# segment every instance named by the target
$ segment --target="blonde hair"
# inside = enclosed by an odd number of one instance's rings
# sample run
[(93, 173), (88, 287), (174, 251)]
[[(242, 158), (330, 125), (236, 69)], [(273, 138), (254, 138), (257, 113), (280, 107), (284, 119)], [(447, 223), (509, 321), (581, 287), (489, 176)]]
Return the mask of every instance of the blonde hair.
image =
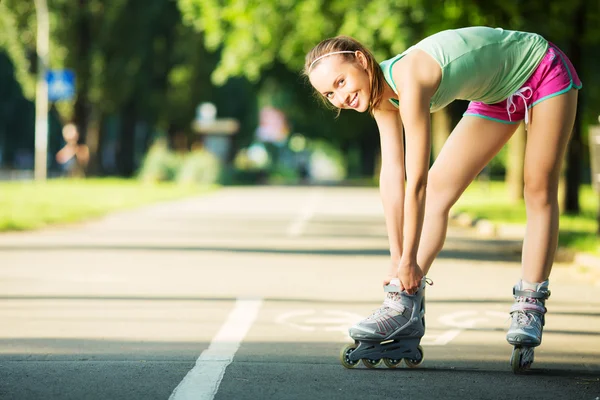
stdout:
[[(356, 52), (361, 52), (365, 57), (367, 61), (367, 71), (371, 85), (369, 104), (369, 110), (371, 114), (381, 103), (386, 82), (382, 70), (372, 54), (367, 48), (353, 38), (346, 36), (338, 36), (324, 40), (318, 44), (306, 55), (303, 75), (307, 77), (312, 69), (321, 62), (321, 59), (330, 55), (335, 55), (343, 57), (347, 62), (356, 62)], [(317, 96), (329, 106), (336, 108), (323, 96), (316, 91)]]

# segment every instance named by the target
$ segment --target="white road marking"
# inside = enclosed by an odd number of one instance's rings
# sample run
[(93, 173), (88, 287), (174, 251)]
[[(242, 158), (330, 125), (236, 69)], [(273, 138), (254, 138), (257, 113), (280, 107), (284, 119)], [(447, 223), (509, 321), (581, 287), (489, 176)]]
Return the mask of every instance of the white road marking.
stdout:
[[(338, 310), (329, 310), (319, 311), (315, 309), (299, 309), (280, 314), (275, 320), (276, 323), (288, 326), (295, 329), (306, 332), (315, 332), (319, 331), (334, 332), (340, 332), (343, 336), (343, 341), (347, 341), (348, 337), (348, 327), (362, 319), (360, 315), (349, 312)], [(422, 339), (422, 344), (428, 346), (443, 346), (448, 344), (466, 329), (470, 329), (475, 328), (478, 324), (500, 319), (506, 318), (506, 313), (495, 311), (485, 311), (481, 312), (470, 310), (464, 310), (442, 315), (438, 319), (440, 323), (454, 329), (443, 330), (439, 329), (429, 329)]]
[(442, 346), (446, 345), (458, 336), (463, 330), (454, 329), (456, 330), (448, 330), (436, 335), (428, 333), (424, 335), (422, 339), (421, 344), (427, 346)]
[(318, 330), (323, 331), (340, 331), (346, 336), (349, 326), (362, 319), (360, 315), (340, 310), (329, 310), (319, 311), (315, 309), (303, 309), (301, 310), (295, 310), (280, 314), (275, 320), (276, 323), (288, 326), (306, 332), (314, 332)]
[(208, 348), (202, 352), (195, 365), (188, 373), (170, 396), (170, 400), (212, 400), (216, 394), (226, 368), (231, 362), (240, 345), (257, 316), (262, 304), (262, 299), (237, 299), (235, 306), (220, 329), (212, 340)]
[(321, 197), (322, 193), (320, 190), (314, 189), (313, 190), (307, 202), (302, 209), (300, 213), (292, 222), (289, 227), (287, 231), (288, 236), (296, 237), (301, 235), (307, 222), (312, 218), (315, 213), (317, 204)]
[(462, 329), (474, 328), (478, 323), (490, 321), (490, 317), (496, 319), (502, 318), (507, 319), (509, 313), (505, 313), (496, 311), (489, 311), (481, 312), (470, 310), (466, 310), (464, 311), (460, 311), (440, 316), (438, 320), (443, 324), (452, 327)]

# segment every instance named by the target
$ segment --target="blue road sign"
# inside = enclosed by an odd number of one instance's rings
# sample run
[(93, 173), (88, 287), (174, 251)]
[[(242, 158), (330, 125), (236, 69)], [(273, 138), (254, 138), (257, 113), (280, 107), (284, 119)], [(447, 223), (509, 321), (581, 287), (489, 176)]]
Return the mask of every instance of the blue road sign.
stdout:
[(48, 87), (48, 98), (50, 101), (65, 100), (69, 100), (73, 98), (75, 94), (75, 73), (71, 70), (65, 69), (63, 70), (48, 70), (46, 76), (46, 80)]

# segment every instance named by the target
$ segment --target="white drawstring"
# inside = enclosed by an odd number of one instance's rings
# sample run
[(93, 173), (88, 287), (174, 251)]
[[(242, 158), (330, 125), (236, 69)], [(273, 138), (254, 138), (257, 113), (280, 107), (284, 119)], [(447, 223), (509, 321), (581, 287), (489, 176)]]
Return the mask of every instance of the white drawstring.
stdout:
[[(529, 121), (528, 116), (528, 110), (527, 101), (533, 96), (533, 91), (530, 87), (526, 86), (520, 89), (510, 96), (508, 97), (507, 102), (507, 107), (506, 107), (510, 122), (511, 120), (511, 114), (515, 112), (517, 107), (514, 101), (514, 97), (517, 96), (521, 97), (523, 99), (525, 110), (525, 124), (527, 125)], [(529, 90), (529, 95), (524, 94)]]

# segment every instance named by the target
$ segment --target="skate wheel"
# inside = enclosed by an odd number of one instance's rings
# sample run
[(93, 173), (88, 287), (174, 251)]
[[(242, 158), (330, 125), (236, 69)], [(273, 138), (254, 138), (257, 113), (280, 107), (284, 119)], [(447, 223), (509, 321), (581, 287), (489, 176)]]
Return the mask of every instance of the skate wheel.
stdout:
[(511, 357), (511, 368), (513, 373), (517, 374), (521, 372), (522, 371), (521, 364), (521, 348), (516, 346), (513, 350)]
[(530, 369), (533, 362), (533, 358), (534, 354), (533, 352), (533, 348), (518, 347), (514, 347), (511, 357), (511, 368), (514, 374), (518, 374)]
[(415, 368), (417, 367), (423, 362), (424, 358), (424, 353), (423, 348), (419, 345), (417, 348), (419, 354), (419, 358), (417, 359), (411, 359), (405, 358), (404, 361), (406, 365), (410, 368)]
[(353, 352), (356, 347), (356, 345), (355, 344), (351, 344), (346, 346), (341, 350), (340, 355), (340, 360), (342, 365), (346, 368), (350, 369), (355, 367), (359, 362), (359, 360), (353, 361), (349, 360), (349, 355)]
[(381, 359), (374, 360), (370, 359), (362, 358), (361, 360), (364, 366), (371, 369), (374, 368), (375, 368), (381, 363)]
[(396, 368), (402, 361), (402, 359), (397, 359), (383, 358), (383, 361), (387, 368)]

